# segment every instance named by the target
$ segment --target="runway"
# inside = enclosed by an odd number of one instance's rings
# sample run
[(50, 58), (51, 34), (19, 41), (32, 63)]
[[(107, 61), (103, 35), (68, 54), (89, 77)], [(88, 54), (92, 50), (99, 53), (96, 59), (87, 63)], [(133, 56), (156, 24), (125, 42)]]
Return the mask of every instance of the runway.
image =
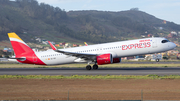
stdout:
[(146, 75), (150, 74), (165, 75), (180, 75), (180, 67), (166, 68), (156, 68), (152, 67), (142, 68), (137, 68), (133, 67), (131, 68), (100, 68), (97, 70), (87, 70), (84, 68), (0, 68), (0, 75), (62, 75), (66, 76), (71, 75), (108, 75), (106, 74), (113, 75)]

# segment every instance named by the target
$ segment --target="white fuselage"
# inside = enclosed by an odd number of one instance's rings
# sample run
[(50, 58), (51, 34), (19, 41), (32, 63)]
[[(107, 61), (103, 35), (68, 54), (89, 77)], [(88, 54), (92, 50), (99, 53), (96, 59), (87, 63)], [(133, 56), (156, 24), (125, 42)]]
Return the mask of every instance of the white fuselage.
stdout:
[[(167, 51), (172, 49), (176, 47), (176, 46), (174, 43), (170, 42), (162, 43), (162, 40), (168, 40), (164, 38), (144, 38), (146, 39), (141, 39), (126, 41), (115, 42), (109, 43), (100, 44), (92, 45), (85, 46), (72, 48), (62, 49), (61, 50), (70, 52), (85, 53), (89, 53), (101, 55), (102, 54), (111, 53), (113, 56), (113, 58), (124, 57), (129, 56), (133, 56), (137, 55), (146, 54), (157, 53)], [(53, 65), (64, 64), (78, 62), (84, 61), (76, 57), (62, 54), (63, 53), (59, 53), (53, 50), (49, 50), (49, 51), (40, 52), (36, 52), (36, 54), (40, 60), (44, 62), (47, 65)]]

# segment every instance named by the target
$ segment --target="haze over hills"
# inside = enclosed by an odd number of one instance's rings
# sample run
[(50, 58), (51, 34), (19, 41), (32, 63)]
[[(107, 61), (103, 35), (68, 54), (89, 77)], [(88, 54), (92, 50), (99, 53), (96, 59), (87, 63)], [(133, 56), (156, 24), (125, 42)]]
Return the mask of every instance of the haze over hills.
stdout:
[(71, 11), (67, 12), (57, 7), (53, 7), (47, 4), (42, 3), (40, 4), (35, 0), (18, 0), (14, 1), (2, 0), (0, 2), (0, 41), (5, 40), (9, 40), (6, 33), (12, 32), (16, 32), (24, 41), (28, 42), (32, 42), (34, 37), (38, 37), (46, 39), (52, 41), (61, 42), (65, 41), (78, 42), (87, 41), (85, 42), (97, 43), (108, 42), (112, 41), (123, 40), (131, 38), (138, 38), (142, 35), (153, 34), (155, 37), (160, 35), (156, 33), (161, 33), (168, 34), (172, 31), (180, 31), (180, 26), (172, 22), (165, 21), (161, 19), (159, 19), (154, 16), (138, 10), (137, 9), (133, 9), (126, 11), (115, 12), (105, 11), (97, 11), (93, 10), (89, 11)]

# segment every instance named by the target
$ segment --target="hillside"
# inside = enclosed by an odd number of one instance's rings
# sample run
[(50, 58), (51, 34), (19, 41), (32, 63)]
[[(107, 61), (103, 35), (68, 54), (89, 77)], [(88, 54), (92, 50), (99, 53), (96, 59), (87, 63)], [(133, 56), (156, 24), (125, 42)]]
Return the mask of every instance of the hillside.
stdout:
[[(4, 0), (0, 0), (0, 41), (4, 40), (8, 40), (7, 33), (10, 32), (16, 32), (21, 38), (27, 42), (35, 42), (34, 39), (35, 36), (52, 41), (59, 42), (82, 42), (84, 41), (94, 43), (111, 42), (109, 41), (124, 40), (134, 38), (138, 38), (142, 35), (152, 34), (156, 36), (160, 35), (156, 33), (163, 33), (167, 35), (172, 31), (180, 31), (180, 25), (170, 22), (163, 23), (164, 20), (159, 19), (151, 15), (141, 11), (133, 10), (123, 11), (117, 12), (95, 11), (96, 10), (88, 11), (71, 11), (67, 12), (62, 10), (58, 7), (53, 7), (47, 4), (42, 3), (40, 4), (35, 0), (18, 0), (14, 1)], [(161, 27), (163, 29), (158, 29)]]

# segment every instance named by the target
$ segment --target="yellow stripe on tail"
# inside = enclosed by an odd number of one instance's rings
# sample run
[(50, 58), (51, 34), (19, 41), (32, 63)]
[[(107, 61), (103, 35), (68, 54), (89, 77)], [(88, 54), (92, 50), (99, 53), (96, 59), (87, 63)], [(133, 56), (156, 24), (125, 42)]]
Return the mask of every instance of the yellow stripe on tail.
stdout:
[(9, 38), (13, 38), (18, 39), (22, 41), (23, 41), (16, 33), (12, 32), (13, 33), (8, 33)]
[(85, 42), (83, 43), (87, 46), (89, 45)]

